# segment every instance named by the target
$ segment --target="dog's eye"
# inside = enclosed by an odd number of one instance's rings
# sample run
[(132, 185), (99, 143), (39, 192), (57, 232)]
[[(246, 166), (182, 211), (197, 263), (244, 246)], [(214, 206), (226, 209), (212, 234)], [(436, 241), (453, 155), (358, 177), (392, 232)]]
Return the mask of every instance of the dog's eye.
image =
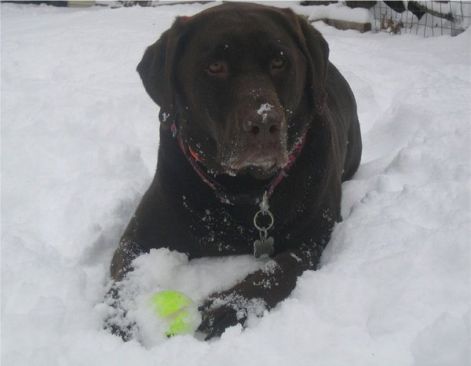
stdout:
[(214, 62), (208, 65), (207, 69), (206, 70), (208, 74), (215, 76), (223, 77), (227, 75), (228, 73), (228, 64), (222, 61), (217, 61), (219, 62)]
[(271, 61), (271, 69), (276, 71), (280, 70), (284, 68), (286, 64), (286, 60), (282, 57), (280, 56), (276, 56), (278, 57), (274, 57)]

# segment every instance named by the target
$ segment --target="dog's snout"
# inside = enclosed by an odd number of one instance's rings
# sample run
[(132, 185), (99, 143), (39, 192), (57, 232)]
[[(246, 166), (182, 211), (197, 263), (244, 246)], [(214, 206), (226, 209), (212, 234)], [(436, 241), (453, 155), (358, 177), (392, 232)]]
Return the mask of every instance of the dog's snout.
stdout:
[(283, 123), (283, 115), (274, 107), (267, 103), (259, 108), (251, 111), (244, 116), (241, 116), (242, 130), (250, 136), (249, 138), (258, 140), (262, 142), (266, 140), (278, 139), (280, 134), (281, 127)]

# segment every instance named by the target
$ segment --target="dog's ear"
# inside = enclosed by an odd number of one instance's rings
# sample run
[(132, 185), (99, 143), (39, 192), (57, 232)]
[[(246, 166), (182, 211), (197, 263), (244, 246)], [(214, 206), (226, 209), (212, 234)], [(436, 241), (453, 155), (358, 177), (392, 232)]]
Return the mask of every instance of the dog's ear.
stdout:
[(318, 31), (309, 23), (305, 17), (296, 14), (290, 9), (284, 9), (291, 21), (295, 35), (298, 41), (299, 46), (303, 52), (307, 60), (308, 66), (308, 73), (309, 87), (318, 113), (322, 114), (326, 106), (327, 100), (326, 82), (329, 63), (329, 47), (326, 41), (319, 31)]
[(176, 117), (175, 94), (175, 80), (176, 56), (182, 35), (182, 31), (181, 26), (182, 20), (178, 17), (171, 28), (164, 32), (158, 40), (147, 48), (137, 68), (145, 89), (154, 102), (160, 106), (159, 118), (162, 123), (169, 126), (174, 122)]
[(327, 91), (326, 89), (327, 75), (329, 64), (329, 48), (328, 44), (320, 32), (315, 29), (305, 18), (298, 16), (298, 20), (304, 37), (307, 48), (311, 58), (309, 67), (311, 75), (310, 76), (310, 80), (312, 80), (311, 87), (314, 98), (314, 100), (318, 113), (322, 114), (327, 102)]

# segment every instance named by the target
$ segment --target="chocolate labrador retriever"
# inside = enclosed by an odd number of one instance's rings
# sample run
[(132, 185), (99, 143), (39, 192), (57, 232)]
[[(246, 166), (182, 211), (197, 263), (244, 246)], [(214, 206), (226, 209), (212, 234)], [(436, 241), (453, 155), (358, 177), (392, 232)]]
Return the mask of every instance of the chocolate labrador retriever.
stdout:
[[(157, 42), (148, 47), (137, 69), (148, 94), (160, 107), (160, 143), (155, 177), (125, 232), (111, 262), (111, 277), (118, 282), (130, 271), (135, 257), (154, 248), (167, 248), (185, 253), (191, 258), (246, 254), (269, 258), (264, 268), (249, 275), (234, 287), (211, 295), (200, 307), (202, 319), (199, 329), (208, 339), (222, 334), (227, 327), (244, 322), (255, 303), (270, 310), (290, 294), (303, 271), (316, 269), (333, 227), (340, 219), (341, 183), (355, 173), (360, 161), (362, 144), (355, 100), (349, 85), (328, 58), (329, 48), (322, 35), (303, 18), (286, 9), (243, 3), (230, 3), (211, 8), (191, 17), (179, 17)], [(111, 327), (126, 339), (126, 330)]]

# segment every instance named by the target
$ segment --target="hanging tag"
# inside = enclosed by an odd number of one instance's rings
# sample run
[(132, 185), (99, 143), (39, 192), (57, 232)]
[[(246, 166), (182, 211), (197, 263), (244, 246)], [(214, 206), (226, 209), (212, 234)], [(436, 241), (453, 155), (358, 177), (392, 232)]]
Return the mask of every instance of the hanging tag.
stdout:
[[(274, 218), (269, 208), (268, 195), (266, 191), (263, 196), (262, 200), (259, 206), (260, 208), (254, 216), (253, 222), (255, 227), (259, 232), (260, 236), (260, 239), (254, 241), (254, 257), (259, 258), (265, 256), (269, 256), (273, 255), (274, 251), (274, 237), (268, 237), (268, 232), (273, 226), (274, 222)], [(260, 223), (259, 221), (263, 215), (268, 217), (268, 222)]]
[(254, 242), (254, 254), (255, 258), (260, 258), (265, 256), (270, 257), (274, 252), (274, 241), (273, 237), (269, 237), (267, 238), (256, 240)]

